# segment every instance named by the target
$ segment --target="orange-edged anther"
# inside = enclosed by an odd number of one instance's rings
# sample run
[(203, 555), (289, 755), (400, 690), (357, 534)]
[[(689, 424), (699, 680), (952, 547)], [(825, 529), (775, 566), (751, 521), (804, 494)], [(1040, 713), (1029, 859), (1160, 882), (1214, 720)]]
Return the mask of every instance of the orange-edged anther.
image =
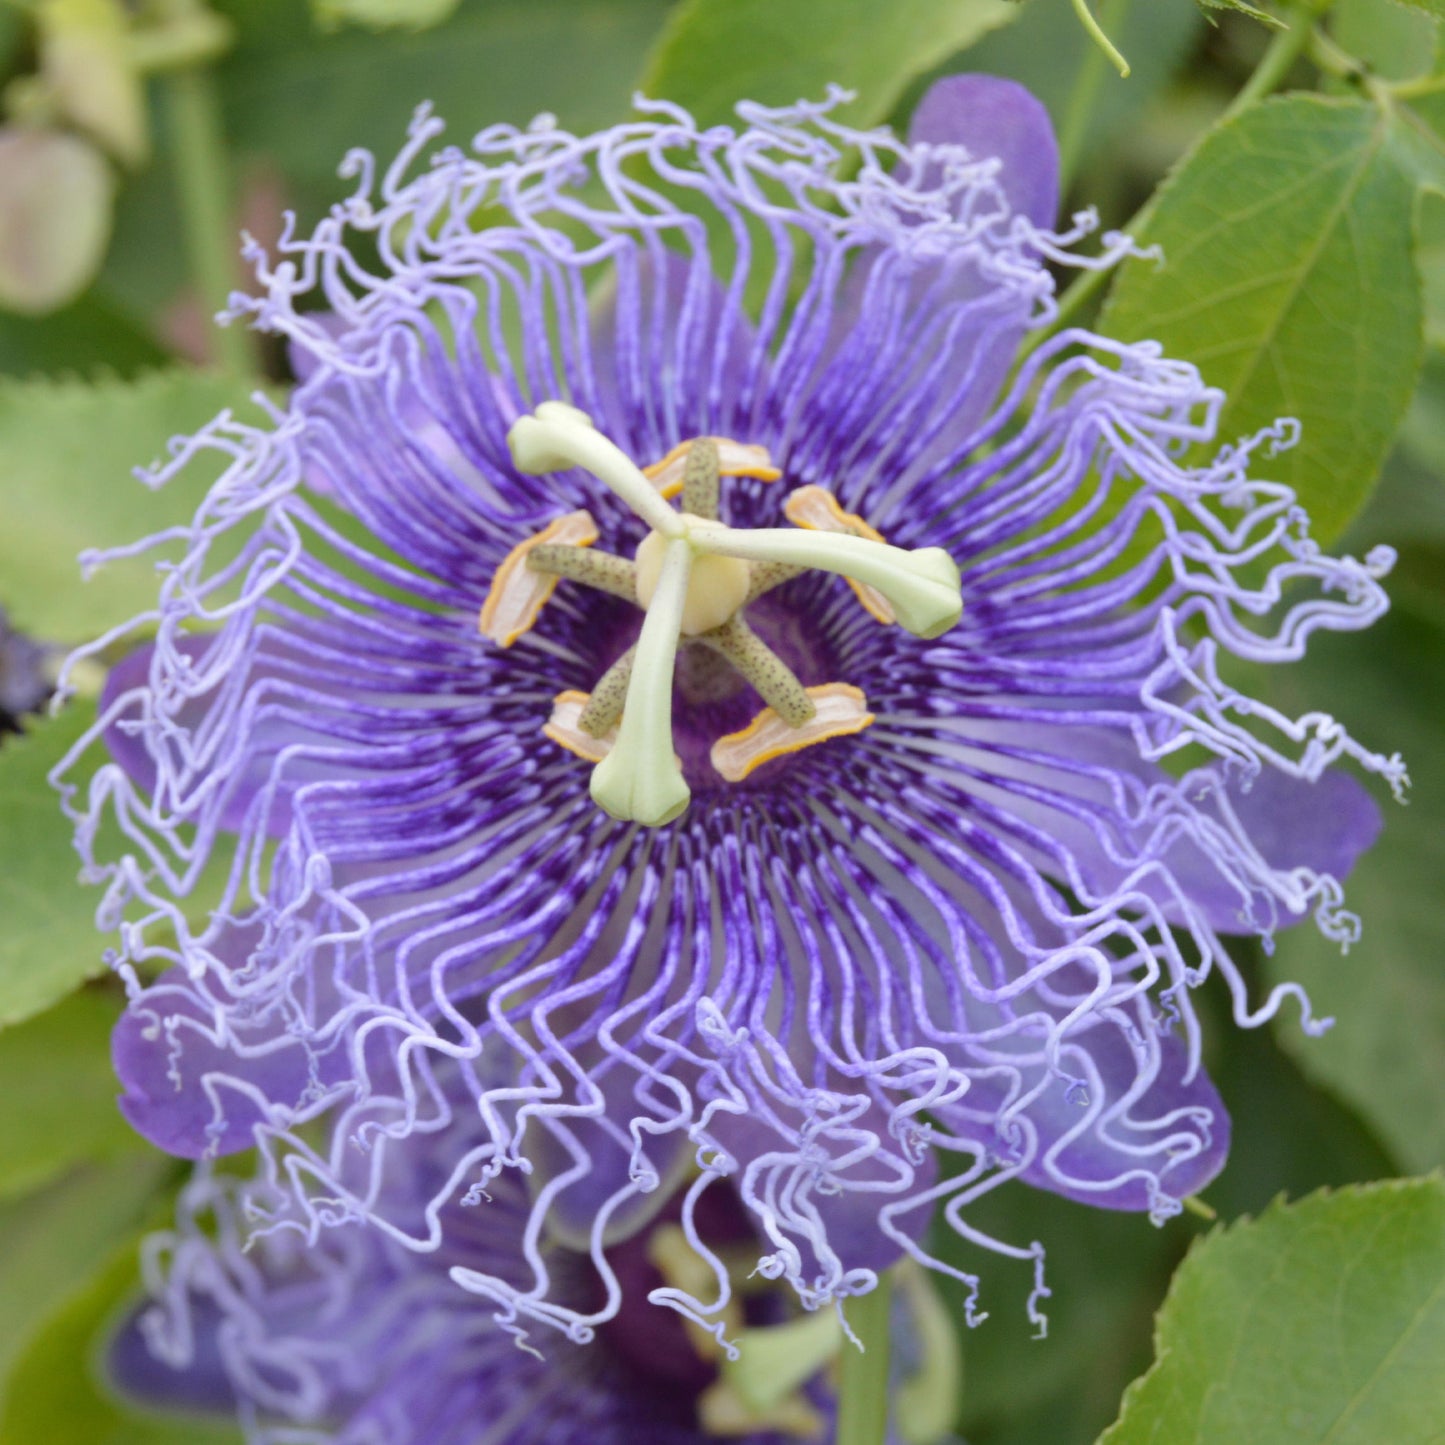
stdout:
[(498, 568), (480, 613), (479, 625), (481, 633), (503, 648), (509, 647), (532, 627), (559, 580), (557, 575), (534, 570), (526, 565), (527, 555), (540, 544), (554, 544), (587, 547), (595, 543), (599, 535), (593, 517), (586, 510), (579, 510), (555, 519), (543, 530), (514, 547)]
[[(773, 466), (767, 448), (761, 445), (740, 443), (729, 438), (711, 437), (718, 449), (719, 476), (746, 476), (769, 482), (778, 480), (782, 473)], [(683, 488), (688, 453), (695, 439), (690, 439), (675, 446), (660, 460), (642, 469), (644, 475), (650, 479), (664, 498), (670, 499), (680, 494)]]
[[(825, 489), (816, 485), (808, 485), (792, 491), (784, 502), (784, 513), (793, 524), (807, 530), (830, 532), (862, 537), (881, 543), (887, 541), (879, 532), (859, 516), (843, 511), (835, 498)], [(889, 601), (875, 588), (845, 577), (863, 607), (880, 623), (889, 625), (897, 622), (897, 614)]]
[(874, 723), (863, 692), (850, 684), (832, 683), (805, 689), (815, 705), (814, 717), (800, 726), (789, 725), (771, 707), (761, 711), (746, 729), (720, 737), (711, 749), (711, 762), (719, 774), (728, 781), (739, 782), (761, 765), (777, 757), (838, 737), (859, 733)]
[(592, 763), (600, 762), (610, 751), (616, 739), (618, 728), (614, 725), (604, 736), (596, 737), (582, 728), (580, 720), (583, 712), (590, 700), (589, 694), (569, 689), (555, 696), (552, 715), (542, 730), (545, 736), (567, 750)]

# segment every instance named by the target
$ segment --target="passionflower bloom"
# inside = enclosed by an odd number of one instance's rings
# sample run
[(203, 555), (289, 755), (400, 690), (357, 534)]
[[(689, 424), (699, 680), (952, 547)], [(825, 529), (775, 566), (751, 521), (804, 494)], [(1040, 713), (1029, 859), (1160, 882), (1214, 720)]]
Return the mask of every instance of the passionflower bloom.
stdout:
[[(225, 469), (190, 526), (167, 535), (153, 643), (114, 671), (98, 728), (112, 752), (74, 812), (134, 1000), (115, 1047), (130, 1117), (162, 1146), (197, 1157), (258, 1143), (312, 1225), (358, 1144), (384, 1156), (411, 1134), (481, 1120), (486, 1145), (455, 1148), (480, 1189), (525, 1172), (533, 1231), (600, 1255), (675, 1190), (725, 1177), (753, 1224), (763, 1275), (787, 1279), (809, 1306), (866, 1290), (900, 1253), (922, 1258), (929, 1217), (1037, 1266), (1038, 1244), (983, 1239), (967, 1220), (970, 1200), (1012, 1178), (1103, 1207), (1171, 1214), (1222, 1167), (1229, 1121), (1201, 1065), (1192, 988), (1219, 973), (1245, 1025), (1269, 1016), (1290, 991), (1251, 1000), (1226, 941), (1312, 919), (1342, 944), (1356, 936), (1339, 883), (1379, 825), (1375, 806), (1339, 762), (1404, 783), (1399, 763), (1365, 750), (1321, 712), (1291, 719), (1241, 693), (1233, 666), (1297, 659), (1316, 630), (1362, 628), (1383, 611), (1384, 548), (1361, 561), (1322, 556), (1289, 489), (1254, 478), (1291, 430), (1212, 449), (1221, 398), (1186, 361), (1069, 329), (1020, 354), (1054, 309), (1052, 273), (1089, 226), (1057, 234), (1054, 142), (1039, 105), (1011, 84), (978, 77), (943, 81), (922, 101), (907, 142), (838, 125), (824, 106), (740, 107), (742, 128), (700, 130), (672, 104), (595, 136), (497, 127), (422, 161), (440, 126), (423, 112), (393, 166), (350, 157), (358, 190), (308, 237), (288, 233), (236, 309), (292, 345), (301, 384), (266, 426), (223, 415), (151, 476), (219, 461)], [(462, 1282), (507, 1315), (577, 1323), (543, 1256), (529, 1254), (525, 1276), (474, 1269)], [(224, 871), (220, 905), (194, 930), (183, 903), (207, 865)], [(385, 1190), (353, 1190), (353, 1211), (386, 1224)], [(324, 1110), (337, 1120), (320, 1155), (301, 1126)], [(434, 1084), (439, 1062), (457, 1070), (463, 1102)]]
[[(596, 1266), (588, 1255), (525, 1237), (530, 1207), (520, 1178), (503, 1178), (488, 1198), (470, 1203), (445, 1144), (464, 1143), (465, 1123), (445, 1138), (417, 1131), (389, 1153), (382, 1189), (392, 1227), (386, 1231), (346, 1215), (343, 1200), (330, 1201), (336, 1217), (315, 1241), (288, 1227), (257, 1228), (269, 1213), (270, 1186), (200, 1166), (180, 1197), (176, 1226), (147, 1240), (142, 1261), (150, 1296), (117, 1333), (108, 1354), (111, 1379), (124, 1392), (156, 1407), (237, 1414), (252, 1445), (560, 1445), (585, 1439), (607, 1445), (698, 1445), (721, 1438), (767, 1445), (826, 1436), (834, 1407), (829, 1371), (843, 1336), (831, 1312), (802, 1316), (782, 1283), (753, 1288), (732, 1303), (727, 1327), (741, 1349), (647, 1298), (685, 1284), (696, 1259), (668, 1206)], [(601, 1322), (573, 1343), (550, 1336), (536, 1349), (522, 1328), (501, 1326), (452, 1281), (478, 1270), (522, 1282), (527, 1252), (541, 1248), (575, 1312)], [(725, 1183), (711, 1188), (700, 1224), (708, 1245), (723, 1257), (736, 1256), (750, 1230)], [(905, 1337), (912, 1317), (901, 1298), (897, 1314)], [(477, 1142), (482, 1122), (473, 1114), (470, 1142)], [(352, 1175), (369, 1165), (353, 1150)]]

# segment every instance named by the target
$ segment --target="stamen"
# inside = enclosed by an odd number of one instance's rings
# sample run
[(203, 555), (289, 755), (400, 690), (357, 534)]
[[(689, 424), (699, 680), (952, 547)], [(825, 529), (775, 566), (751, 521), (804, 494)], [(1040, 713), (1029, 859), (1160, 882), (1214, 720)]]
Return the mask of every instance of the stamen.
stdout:
[(685, 513), (712, 520), (719, 519), (719, 497), (720, 463), (717, 444), (712, 438), (698, 438), (687, 453), (682, 494), (682, 506)]
[(748, 1408), (757, 1413), (772, 1412), (839, 1353), (844, 1337), (836, 1311), (821, 1309), (782, 1324), (745, 1330), (737, 1338), (738, 1357), (721, 1364), (722, 1379)]
[(616, 445), (596, 430), (587, 414), (559, 400), (540, 404), (532, 415), (520, 417), (509, 430), (507, 439), (516, 467), (525, 474), (542, 474), (580, 466), (605, 483), (621, 500), (653, 530), (669, 538), (684, 536), (685, 526), (679, 514), (669, 507), (636, 465)]
[(691, 796), (672, 748), (672, 691), (673, 671), (692, 564), (693, 545), (685, 535), (667, 543), (654, 595), (648, 601), (616, 742), (591, 775), (591, 797), (612, 817), (658, 827), (673, 820), (686, 809)]
[(560, 544), (570, 550), (589, 548), (599, 535), (594, 520), (586, 510), (579, 510), (554, 519), (546, 528), (514, 547), (498, 568), (480, 613), (479, 628), (483, 634), (503, 648), (508, 648), (534, 625), (541, 610), (554, 591), (558, 578), (525, 565), (534, 549), (552, 544)]
[[(671, 499), (683, 491), (687, 456), (697, 441), (710, 440), (718, 450), (719, 476), (746, 476), (769, 482), (778, 480), (783, 474), (772, 465), (768, 449), (762, 445), (739, 443), (729, 437), (692, 438), (675, 446), (660, 460), (642, 469), (644, 475), (651, 480), (662, 497)], [(685, 510), (697, 510), (685, 504)]]
[(771, 707), (762, 711), (746, 729), (718, 738), (710, 752), (712, 766), (728, 781), (739, 782), (761, 765), (773, 759), (834, 738), (859, 733), (875, 722), (874, 715), (867, 711), (864, 692), (848, 684), (832, 683), (806, 689), (816, 711), (813, 718), (801, 726), (791, 726)]
[(749, 564), (751, 580), (748, 594), (744, 605), (750, 603), (766, 593), (802, 574), (807, 568), (781, 563), (766, 563), (754, 562)]
[[(805, 529), (862, 537), (881, 543), (885, 542), (884, 537), (861, 517), (843, 511), (833, 495), (821, 486), (809, 485), (794, 490), (787, 498), (784, 505), (785, 516), (796, 525)], [(847, 581), (866, 610), (883, 625), (891, 625), (897, 621), (896, 613), (888, 600), (875, 588), (847, 576)]]
[(573, 580), (632, 602), (637, 603), (635, 564), (627, 559), (593, 549), (554, 544), (535, 546), (527, 557), (527, 566), (534, 570)]
[(550, 720), (541, 728), (544, 736), (579, 757), (594, 764), (600, 762), (615, 745), (617, 731), (615, 727), (598, 736), (581, 727), (581, 718), (589, 702), (589, 694), (569, 689), (557, 695)]
[(590, 700), (580, 716), (579, 725), (583, 731), (596, 738), (604, 737), (619, 723), (624, 707), (637, 651), (636, 643), (615, 661), (599, 681), (593, 691)]
[(906, 550), (864, 537), (832, 533), (770, 529), (739, 530), (716, 526), (691, 529), (690, 542), (696, 550), (761, 562), (783, 562), (833, 572), (877, 588), (891, 604), (902, 627), (922, 638), (935, 638), (956, 624), (962, 613), (960, 573), (951, 556), (941, 547)]
[(740, 615), (735, 615), (725, 624), (699, 636), (697, 640), (725, 657), (757, 691), (768, 705), (789, 727), (800, 728), (815, 716), (816, 707), (807, 690), (783, 661), (753, 630)]
[[(714, 768), (725, 780), (740, 781), (771, 759), (868, 728), (874, 720), (861, 690), (841, 682), (807, 689), (741, 616), (748, 603), (810, 567), (843, 575), (873, 617), (929, 639), (955, 625), (962, 613), (960, 574), (950, 555), (940, 547), (908, 550), (889, 545), (864, 519), (844, 512), (825, 488), (800, 487), (786, 500), (785, 513), (798, 529), (732, 529), (718, 520), (720, 475), (778, 478), (765, 449), (722, 438), (694, 438), (643, 472), (593, 426), (586, 414), (562, 402), (547, 402), (516, 422), (507, 436), (517, 468), (530, 474), (581, 466), (607, 484), (650, 528), (632, 561), (587, 549), (598, 535), (587, 513), (572, 513), (512, 550), (499, 570), (482, 613), (482, 630), (505, 647), (530, 626), (561, 576), (635, 602), (646, 612), (638, 642), (614, 663), (591, 694), (560, 693), (544, 734), (594, 764), (590, 792), (597, 805), (618, 819), (659, 827), (683, 813), (691, 796), (672, 746), (673, 671), (680, 642), (697, 639), (731, 663), (768, 704), (747, 728), (719, 739), (710, 751)], [(652, 483), (668, 496), (683, 492), (685, 511), (675, 512)]]
[(951, 1315), (937, 1295), (929, 1277), (917, 1261), (906, 1256), (894, 1267), (893, 1275), (913, 1320), (917, 1368), (897, 1385), (894, 1396), (894, 1417), (899, 1436), (906, 1442), (928, 1445), (948, 1439), (958, 1413), (962, 1383), (958, 1339)]
[[(717, 1280), (712, 1266), (697, 1253), (684, 1230), (676, 1223), (656, 1226), (648, 1242), (648, 1258), (671, 1290), (701, 1300), (717, 1290)], [(691, 1345), (701, 1359), (712, 1362), (722, 1359), (726, 1352), (717, 1334), (694, 1319), (684, 1317), (684, 1325)], [(732, 1278), (734, 1266), (727, 1265), (730, 1287), (729, 1297), (716, 1311), (726, 1336), (740, 1334), (745, 1326), (742, 1304)], [(739, 1257), (737, 1268), (742, 1269), (742, 1261)]]

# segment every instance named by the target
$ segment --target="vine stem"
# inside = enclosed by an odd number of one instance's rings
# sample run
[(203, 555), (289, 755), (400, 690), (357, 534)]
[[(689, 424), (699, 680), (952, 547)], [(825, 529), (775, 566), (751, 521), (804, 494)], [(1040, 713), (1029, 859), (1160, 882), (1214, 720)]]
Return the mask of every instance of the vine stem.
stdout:
[(836, 1445), (883, 1445), (888, 1435), (891, 1279), (887, 1273), (879, 1273), (877, 1286), (869, 1293), (852, 1297), (843, 1305), (848, 1324), (864, 1348), (860, 1350), (846, 1341), (841, 1352)]
[[(176, 180), (183, 237), (191, 272), (209, 320), (226, 307), (231, 291), (239, 280), (237, 231), (230, 207), (228, 159), (223, 137), (218, 98), (209, 72), (193, 67), (172, 72), (163, 79), (174, 146)], [(260, 374), (251, 334), (237, 327), (225, 327), (207, 331), (222, 369), (239, 376)]]
[[(1092, 114), (1105, 71), (1106, 55), (1097, 45), (1087, 45), (1084, 50), (1060, 130), (1059, 145), (1060, 185), (1066, 196), (1077, 171)], [(1119, 31), (1129, 7), (1129, 0), (1103, 0), (1099, 24), (1109, 30)]]
[(1089, 8), (1088, 0), (1072, 0), (1073, 7), (1079, 19), (1094, 42), (1099, 51), (1111, 61), (1122, 78), (1127, 78), (1130, 73), (1130, 67), (1127, 61), (1114, 45)]
[[(1308, 45), (1314, 32), (1315, 13), (1312, 6), (1291, 12), (1273, 38), (1250, 77), (1216, 124), (1227, 122), (1277, 88)], [(1083, 272), (1060, 296), (1053, 321), (1046, 327), (1032, 333), (1021, 346), (1018, 361), (1022, 361), (1041, 343), (1067, 325), (1103, 288), (1112, 275), (1112, 269), (1095, 269)], [(1157, 190), (1121, 228), (1137, 237), (1152, 218), (1159, 192)]]

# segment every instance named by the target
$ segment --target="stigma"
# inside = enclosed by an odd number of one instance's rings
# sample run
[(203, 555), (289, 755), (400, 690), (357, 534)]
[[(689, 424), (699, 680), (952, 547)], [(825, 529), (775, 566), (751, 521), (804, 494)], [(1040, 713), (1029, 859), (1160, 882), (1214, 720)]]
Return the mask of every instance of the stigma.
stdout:
[(863, 730), (874, 720), (861, 690), (841, 682), (807, 689), (745, 620), (748, 604), (809, 568), (843, 576), (875, 619), (930, 639), (956, 624), (962, 611), (959, 571), (943, 548), (903, 549), (892, 546), (863, 519), (844, 512), (824, 488), (809, 485), (790, 494), (783, 509), (794, 528), (733, 529), (719, 519), (720, 479), (728, 475), (775, 481), (781, 476), (763, 447), (705, 436), (681, 444), (648, 468), (641, 468), (575, 408), (554, 400), (517, 420), (507, 436), (514, 462), (521, 472), (537, 475), (580, 466), (610, 488), (647, 528), (631, 560), (595, 549), (597, 530), (586, 512), (566, 514), (514, 547), (496, 571), (480, 617), (481, 632), (498, 646), (510, 647), (534, 625), (559, 581), (566, 579), (624, 598), (644, 611), (638, 641), (599, 679), (591, 694), (563, 692), (543, 730), (550, 739), (593, 764), (590, 794), (601, 809), (622, 820), (658, 827), (680, 817), (691, 797), (672, 743), (673, 674), (679, 647), (702, 645), (726, 660), (768, 704), (746, 728), (716, 740), (710, 758), (721, 777), (735, 783), (772, 758)]

